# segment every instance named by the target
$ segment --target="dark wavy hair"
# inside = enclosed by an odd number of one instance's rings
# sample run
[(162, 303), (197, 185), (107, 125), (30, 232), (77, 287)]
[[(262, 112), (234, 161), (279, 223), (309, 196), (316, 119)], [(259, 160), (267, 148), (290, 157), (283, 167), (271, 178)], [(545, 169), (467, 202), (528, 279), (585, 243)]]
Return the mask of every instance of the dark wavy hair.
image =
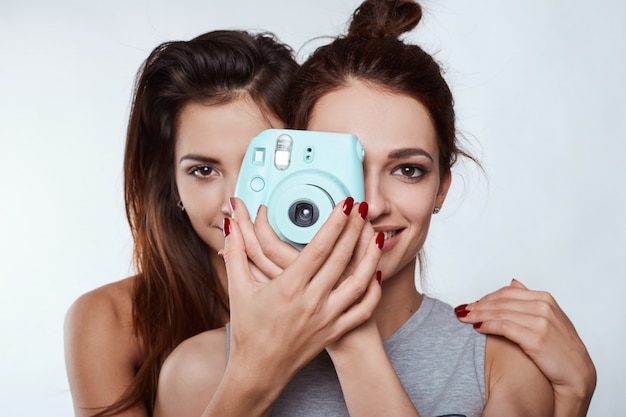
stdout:
[(442, 69), (432, 56), (417, 45), (405, 43), (397, 37), (416, 28), (422, 17), (422, 9), (418, 3), (410, 0), (365, 0), (353, 14), (347, 35), (339, 37), (329, 44), (319, 47), (302, 65), (296, 76), (290, 99), (289, 124), (295, 128), (305, 129), (315, 105), (323, 95), (348, 85), (355, 80), (361, 80), (388, 91), (409, 96), (417, 100), (425, 106), (436, 129), (440, 156), (441, 175), (445, 175), (461, 155), (476, 160), (460, 147), (456, 134), (454, 102), (450, 89), (442, 74)]
[(150, 415), (153, 410), (159, 373), (166, 356), (182, 341), (198, 333), (223, 326), (228, 318), (228, 301), (225, 289), (220, 285), (207, 255), (209, 249), (194, 230), (186, 214), (177, 207), (178, 195), (174, 174), (174, 150), (177, 120), (183, 107), (190, 102), (209, 104), (225, 103), (247, 94), (264, 110), (285, 121), (287, 116), (287, 99), (292, 78), (298, 66), (293, 57), (293, 51), (269, 33), (253, 34), (242, 31), (212, 31), (188, 41), (166, 42), (155, 48), (137, 73), (127, 135), (124, 162), (124, 187), (126, 212), (134, 241), (134, 259), (137, 271), (133, 297), (133, 324), (144, 354), (144, 359), (137, 372), (133, 383), (120, 399), (96, 415), (112, 416), (143, 402)]

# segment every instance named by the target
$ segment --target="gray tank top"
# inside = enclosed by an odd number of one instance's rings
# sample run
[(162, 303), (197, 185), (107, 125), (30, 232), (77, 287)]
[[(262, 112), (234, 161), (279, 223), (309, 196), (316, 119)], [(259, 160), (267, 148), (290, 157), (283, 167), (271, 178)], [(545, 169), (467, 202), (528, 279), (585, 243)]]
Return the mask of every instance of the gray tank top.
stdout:
[[(384, 343), (384, 348), (399, 378), (421, 417), (481, 417), (485, 402), (484, 363), (486, 337), (476, 331), (469, 325), (459, 322), (450, 306), (438, 300), (424, 296), (422, 304), (416, 313)], [(338, 379), (329, 355), (324, 351), (297, 373), (274, 404), (270, 413), (271, 417), (330, 417), (349, 416)], [(229, 352), (230, 329), (227, 324), (227, 352)]]

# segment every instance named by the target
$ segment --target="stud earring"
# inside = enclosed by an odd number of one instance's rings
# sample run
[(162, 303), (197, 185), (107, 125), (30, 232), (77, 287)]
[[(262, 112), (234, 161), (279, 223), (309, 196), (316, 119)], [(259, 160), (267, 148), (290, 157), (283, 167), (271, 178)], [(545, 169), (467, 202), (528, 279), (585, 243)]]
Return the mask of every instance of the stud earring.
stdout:
[(437, 214), (439, 213), (441, 208), (439, 207), (435, 207), (433, 211), (433, 214)]
[(177, 207), (182, 211), (185, 211), (185, 208), (181, 200), (180, 199), (177, 203)]

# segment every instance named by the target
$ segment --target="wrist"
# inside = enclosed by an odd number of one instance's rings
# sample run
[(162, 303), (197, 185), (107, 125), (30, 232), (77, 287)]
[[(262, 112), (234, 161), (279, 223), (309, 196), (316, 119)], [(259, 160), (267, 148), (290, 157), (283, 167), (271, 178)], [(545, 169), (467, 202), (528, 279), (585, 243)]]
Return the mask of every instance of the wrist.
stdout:
[(360, 363), (367, 358), (384, 352), (382, 341), (376, 325), (373, 321), (368, 321), (345, 335), (337, 341), (326, 348), (328, 353), (336, 367), (355, 361)]
[(265, 370), (261, 363), (247, 360), (239, 360), (235, 357), (230, 360), (227, 365), (218, 391), (221, 391), (222, 395), (227, 398), (227, 405), (225, 409), (232, 411), (237, 411), (231, 415), (244, 414), (250, 416), (260, 416), (265, 414), (270, 408), (279, 395), (286, 384), (282, 384), (274, 374), (269, 372), (269, 367)]
[(575, 395), (567, 395), (555, 393), (554, 401), (554, 417), (586, 417), (591, 399), (591, 397), (583, 397)]
[(575, 387), (556, 387), (554, 391), (555, 407), (554, 417), (585, 417), (587, 413), (595, 388), (596, 382), (595, 371), (593, 377), (587, 378)]

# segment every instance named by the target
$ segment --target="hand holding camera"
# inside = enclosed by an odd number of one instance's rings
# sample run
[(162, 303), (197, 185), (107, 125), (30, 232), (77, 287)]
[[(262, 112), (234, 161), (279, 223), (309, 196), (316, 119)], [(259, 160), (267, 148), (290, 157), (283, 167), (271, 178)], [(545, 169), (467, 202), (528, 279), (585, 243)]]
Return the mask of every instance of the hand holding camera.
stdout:
[(270, 129), (262, 132), (252, 139), (245, 154), (235, 190), (235, 196), (239, 197), (246, 205), (254, 222), (259, 205), (267, 205), (269, 223), (280, 238), (301, 250), (312, 238), (327, 218), (335, 205), (340, 201), (351, 195), (357, 202), (364, 200), (363, 169), (362, 165), (364, 151), (356, 136), (351, 134), (282, 129)]

